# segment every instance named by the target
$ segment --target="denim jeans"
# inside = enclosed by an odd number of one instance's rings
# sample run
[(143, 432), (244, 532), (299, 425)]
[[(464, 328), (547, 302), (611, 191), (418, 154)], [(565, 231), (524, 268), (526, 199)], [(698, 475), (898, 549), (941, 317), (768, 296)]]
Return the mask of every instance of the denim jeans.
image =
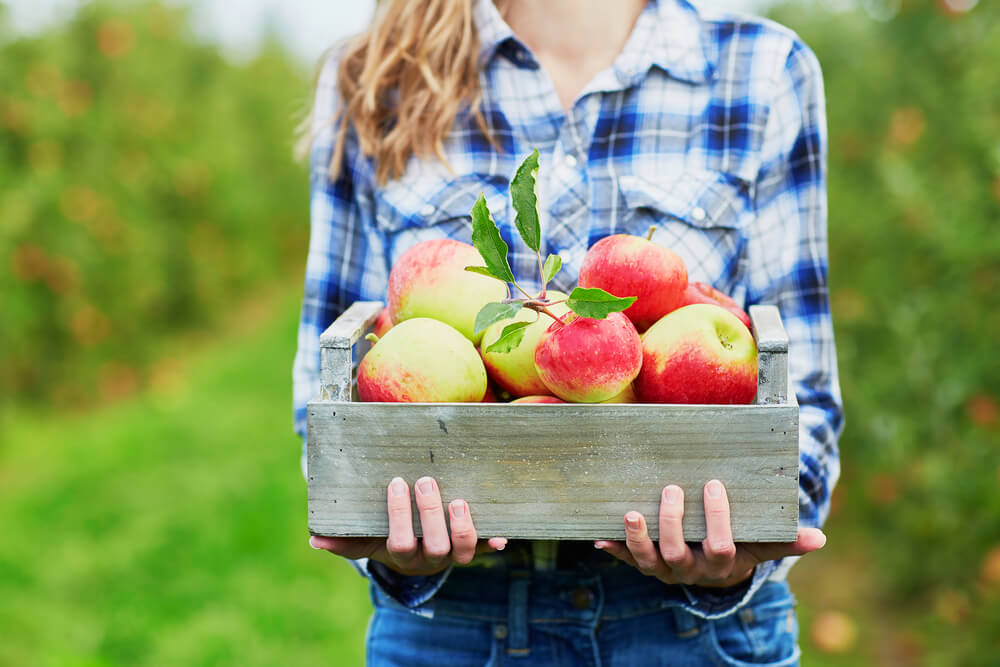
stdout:
[(433, 619), (413, 614), (373, 586), (372, 597), (375, 610), (367, 633), (367, 663), (372, 667), (395, 666), (430, 667), (515, 665), (523, 667), (577, 665), (595, 667), (790, 665), (799, 664), (798, 631), (794, 599), (785, 582), (768, 581), (741, 610), (718, 620), (705, 620), (679, 608), (664, 591), (670, 588), (618, 561), (603, 566), (547, 571), (502, 567), (455, 568), (435, 598)]

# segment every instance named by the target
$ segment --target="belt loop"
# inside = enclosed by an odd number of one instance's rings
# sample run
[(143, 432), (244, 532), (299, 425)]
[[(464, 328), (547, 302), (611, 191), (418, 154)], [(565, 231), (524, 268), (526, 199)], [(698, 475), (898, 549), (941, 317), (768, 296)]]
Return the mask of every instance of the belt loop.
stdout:
[(698, 621), (695, 615), (677, 606), (671, 608), (673, 612), (677, 638), (685, 638), (695, 636), (699, 633)]
[(531, 579), (530, 572), (525, 570), (512, 570), (510, 574), (508, 598), (508, 633), (507, 652), (520, 655), (525, 655), (529, 653), (528, 638), (528, 598)]

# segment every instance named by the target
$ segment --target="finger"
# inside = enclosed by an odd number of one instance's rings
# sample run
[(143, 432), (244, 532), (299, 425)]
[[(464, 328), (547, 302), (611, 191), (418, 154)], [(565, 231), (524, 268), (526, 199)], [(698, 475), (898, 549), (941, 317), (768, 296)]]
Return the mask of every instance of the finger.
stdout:
[(710, 578), (725, 579), (731, 572), (735, 563), (736, 549), (732, 536), (728, 498), (723, 484), (717, 480), (711, 480), (704, 487), (704, 503), (707, 535), (702, 544), (707, 570), (705, 574)]
[(380, 539), (354, 538), (341, 538), (318, 536), (311, 536), (309, 540), (310, 546), (315, 549), (324, 550), (339, 556), (353, 560), (371, 556), (381, 543)]
[(659, 551), (662, 559), (671, 572), (671, 578), (675, 581), (681, 583), (692, 583), (692, 573), (696, 564), (694, 555), (684, 540), (682, 522), (684, 510), (684, 494), (682, 489), (675, 485), (670, 485), (664, 488), (661, 498), (659, 518)]
[(797, 537), (797, 541), (790, 543), (763, 543), (741, 544), (741, 547), (748, 551), (759, 563), (770, 560), (775, 560), (789, 556), (800, 556), (822, 548), (826, 542), (826, 536), (820, 529), (809, 527), (799, 527)]
[(638, 512), (633, 511), (626, 513), (624, 518), (626, 529), (626, 546), (631, 554), (640, 572), (650, 576), (665, 577), (669, 574), (655, 546), (649, 536), (647, 526), (643, 515)]
[(451, 550), (451, 545), (445, 520), (444, 511), (437, 483), (432, 477), (422, 477), (415, 483), (417, 508), (419, 513), (423, 536), (422, 545), (424, 556), (432, 562), (441, 560), (448, 555)]
[(459, 564), (467, 564), (472, 560), (475, 554), (477, 539), (477, 534), (470, 513), (468, 505), (464, 500), (456, 499), (449, 504), (449, 510), (452, 559)]
[(418, 546), (413, 529), (412, 515), (409, 486), (401, 477), (396, 477), (389, 484), (387, 490), (387, 497), (389, 528), (389, 534), (386, 540), (386, 550), (393, 561), (401, 565), (409, 565), (416, 556), (418, 551)]
[(638, 566), (634, 558), (624, 542), (600, 540), (594, 543), (595, 547), (632, 566), (638, 568)]
[(501, 537), (494, 537), (489, 539), (487, 542), (490, 547), (495, 550), (504, 550), (508, 542), (507, 538)]

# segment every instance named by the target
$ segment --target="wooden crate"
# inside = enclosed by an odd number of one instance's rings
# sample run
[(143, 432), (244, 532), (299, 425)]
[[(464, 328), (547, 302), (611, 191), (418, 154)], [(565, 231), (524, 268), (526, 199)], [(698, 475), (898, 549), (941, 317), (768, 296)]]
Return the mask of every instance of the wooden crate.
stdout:
[(551, 404), (413, 404), (352, 402), (354, 368), (368, 346), (364, 340), (383, 304), (358, 301), (321, 335), (321, 394), (307, 405), (308, 525), (312, 534), (335, 536), (387, 536), (386, 485), (397, 474), (411, 484), (424, 474), (437, 478), (445, 504), (457, 497), (468, 501), (479, 535), (529, 539), (624, 539), (623, 515), (630, 510), (643, 512), (654, 540), (661, 489), (670, 482), (685, 489), (684, 535), (687, 540), (702, 540), (705, 534), (702, 488), (709, 479), (721, 479), (729, 493), (734, 540), (745, 542), (794, 541), (798, 515), (798, 406), (787, 390), (787, 337), (775, 306), (752, 306), (750, 315), (759, 352), (758, 390), (755, 405)]

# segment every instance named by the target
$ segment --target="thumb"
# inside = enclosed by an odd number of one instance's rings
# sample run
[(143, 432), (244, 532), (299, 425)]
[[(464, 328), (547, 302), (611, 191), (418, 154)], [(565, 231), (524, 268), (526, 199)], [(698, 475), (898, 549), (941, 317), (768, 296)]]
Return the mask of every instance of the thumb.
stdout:
[(760, 562), (775, 560), (789, 556), (800, 556), (818, 550), (826, 544), (826, 536), (820, 529), (811, 527), (799, 527), (796, 541), (788, 543), (758, 543), (745, 545), (754, 557)]

